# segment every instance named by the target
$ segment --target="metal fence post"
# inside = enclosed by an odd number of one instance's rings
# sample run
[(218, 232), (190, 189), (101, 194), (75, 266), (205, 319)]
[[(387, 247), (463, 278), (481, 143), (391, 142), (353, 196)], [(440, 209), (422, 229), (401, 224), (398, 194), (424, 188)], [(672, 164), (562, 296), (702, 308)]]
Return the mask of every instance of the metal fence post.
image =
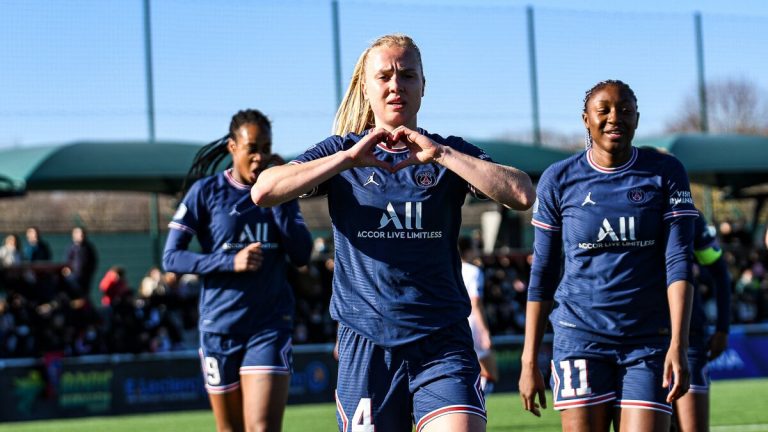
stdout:
[(533, 142), (535, 146), (541, 146), (541, 135), (539, 113), (538, 86), (537, 81), (537, 70), (536, 57), (535, 40), (534, 17), (533, 7), (529, 5), (526, 9), (527, 13), (527, 22), (528, 44), (531, 94), (532, 107), (533, 135)]

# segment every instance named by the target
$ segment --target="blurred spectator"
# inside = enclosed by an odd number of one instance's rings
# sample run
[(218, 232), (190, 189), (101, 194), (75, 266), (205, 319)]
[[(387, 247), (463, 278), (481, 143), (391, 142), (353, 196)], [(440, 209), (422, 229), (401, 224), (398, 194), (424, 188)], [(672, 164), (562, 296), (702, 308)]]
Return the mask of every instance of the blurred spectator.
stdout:
[(38, 228), (34, 226), (26, 228), (26, 244), (24, 247), (24, 258), (29, 261), (33, 262), (38, 261), (48, 261), (52, 259), (52, 256), (50, 248), (47, 242), (42, 239)]
[(8, 234), (4, 240), (4, 244), (0, 248), (0, 267), (9, 267), (21, 264), (22, 260), (19, 239), (15, 234)]
[(720, 240), (721, 238), (723, 244), (746, 248), (750, 248), (752, 245), (752, 238), (746, 226), (746, 223), (740, 219), (735, 221), (727, 220), (720, 223), (719, 228)]
[(85, 230), (81, 227), (75, 227), (72, 231), (72, 243), (68, 248), (65, 255), (66, 259), (66, 267), (62, 268), (62, 273), (70, 283), (73, 293), (73, 297), (87, 297), (90, 290), (93, 277), (97, 264), (97, 254), (95, 248), (87, 238)]
[(318, 237), (313, 240), (312, 258), (315, 259), (319, 257), (326, 257), (329, 253), (328, 240), (323, 237)]
[(166, 295), (166, 285), (163, 273), (160, 268), (156, 266), (152, 266), (140, 283), (139, 292), (139, 296), (143, 298), (148, 298), (154, 295)]
[(116, 298), (122, 297), (130, 291), (125, 278), (125, 269), (119, 266), (113, 266), (107, 271), (99, 284), (99, 288), (102, 293), (101, 302), (102, 306), (110, 306), (114, 303)]
[(164, 326), (159, 326), (156, 331), (155, 336), (151, 339), (150, 344), (150, 352), (167, 352), (172, 350), (174, 345), (167, 328)]

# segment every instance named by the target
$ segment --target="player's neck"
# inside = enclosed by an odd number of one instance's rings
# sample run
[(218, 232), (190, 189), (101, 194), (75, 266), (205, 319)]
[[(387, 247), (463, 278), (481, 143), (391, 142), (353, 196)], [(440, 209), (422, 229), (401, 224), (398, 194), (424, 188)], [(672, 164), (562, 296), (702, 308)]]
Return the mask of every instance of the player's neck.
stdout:
[(629, 161), (632, 156), (632, 147), (630, 146), (624, 150), (613, 152), (602, 150), (593, 146), (590, 149), (592, 159), (594, 163), (603, 168), (614, 168), (622, 166)]

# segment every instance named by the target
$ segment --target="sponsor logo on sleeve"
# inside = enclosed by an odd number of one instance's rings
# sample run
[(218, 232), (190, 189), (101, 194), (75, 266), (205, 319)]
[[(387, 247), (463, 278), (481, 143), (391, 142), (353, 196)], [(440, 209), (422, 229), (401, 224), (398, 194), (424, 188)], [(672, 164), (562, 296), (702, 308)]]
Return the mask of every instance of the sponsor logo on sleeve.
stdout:
[(669, 200), (670, 206), (675, 206), (681, 204), (689, 204), (693, 205), (693, 201), (692, 196), (690, 191), (675, 191), (671, 196)]

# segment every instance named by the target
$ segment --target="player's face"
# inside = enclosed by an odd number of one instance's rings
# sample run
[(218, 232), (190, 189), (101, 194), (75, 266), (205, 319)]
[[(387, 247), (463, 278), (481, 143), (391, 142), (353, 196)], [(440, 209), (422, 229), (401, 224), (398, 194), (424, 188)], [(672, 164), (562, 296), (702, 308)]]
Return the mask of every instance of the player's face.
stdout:
[(375, 119), (376, 126), (390, 130), (403, 125), (412, 128), (416, 128), (416, 119), (424, 91), (424, 80), (418, 55), (414, 50), (396, 46), (380, 46), (369, 51), (366, 61), (365, 72), (365, 78), (363, 84), (365, 97), (370, 103)]
[(239, 128), (236, 132), (233, 139), (228, 140), (228, 148), (233, 160), (233, 174), (236, 180), (246, 184), (254, 184), (260, 172), (266, 169), (272, 157), (271, 149), (272, 145), (271, 138), (271, 130), (268, 128), (263, 128), (257, 124), (253, 123), (246, 123)]
[(608, 85), (595, 91), (587, 102), (586, 111), (583, 115), (583, 120), (592, 137), (594, 147), (602, 151), (614, 154), (629, 151), (634, 134), (638, 124), (639, 115), (635, 101), (627, 90), (615, 85)]

